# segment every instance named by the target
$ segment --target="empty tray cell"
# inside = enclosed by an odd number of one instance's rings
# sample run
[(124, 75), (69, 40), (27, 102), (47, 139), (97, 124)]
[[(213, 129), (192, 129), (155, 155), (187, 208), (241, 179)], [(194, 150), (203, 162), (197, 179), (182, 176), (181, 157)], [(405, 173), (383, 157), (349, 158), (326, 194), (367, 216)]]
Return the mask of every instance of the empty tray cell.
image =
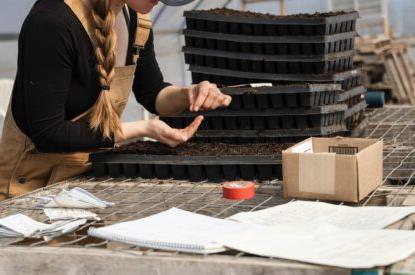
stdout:
[(295, 128), (295, 120), (293, 116), (281, 116), (280, 118), (281, 124), (281, 128), (284, 129), (290, 129)]
[(284, 98), (285, 106), (288, 107), (296, 107), (300, 106), (298, 101), (299, 97), (297, 93), (286, 93)]
[(273, 175), (274, 169), (274, 165), (270, 165), (272, 164), (268, 165), (260, 165), (256, 166), (257, 174), (257, 178), (260, 180), (266, 180), (272, 178), (276, 178), (276, 175)]
[(210, 124), (212, 129), (223, 129), (224, 127), (224, 119), (221, 117), (211, 117), (210, 120)]
[(309, 127), (309, 125), (308, 116), (294, 116), (295, 122), (295, 128), (301, 129), (305, 129)]
[(274, 117), (270, 116), (271, 117), (265, 117), (266, 125), (266, 129), (279, 129), (280, 127), (279, 119), (278, 117)]
[(154, 176), (154, 169), (153, 165), (149, 164), (141, 164), (141, 163), (137, 166), (139, 166), (139, 175), (140, 177), (146, 179), (155, 177)]
[(280, 108), (284, 106), (283, 95), (284, 94), (271, 94), (270, 96), (271, 104), (272, 108)]
[(156, 164), (154, 168), (155, 172), (155, 176), (160, 179), (166, 179), (170, 178), (169, 165), (158, 164), (157, 166)]
[(255, 97), (251, 94), (243, 94), (242, 96), (242, 100), (244, 109), (255, 109), (256, 107), (255, 101)]
[(206, 178), (211, 181), (219, 181), (223, 179), (223, 177), (221, 171), (221, 166), (219, 165), (206, 165), (205, 168)]
[(255, 171), (255, 165), (253, 164), (249, 165), (239, 165), (239, 170), (241, 178), (245, 180), (250, 180), (254, 179), (256, 174)]
[(122, 176), (123, 174), (122, 165), (117, 163), (109, 163), (108, 165), (107, 163), (108, 172), (109, 176), (113, 178), (118, 178)]
[(184, 165), (172, 165), (170, 166), (171, 172), (171, 177), (175, 179), (182, 180), (188, 179), (187, 171), (187, 167)]
[(252, 97), (254, 97), (256, 102), (256, 107), (259, 109), (267, 109), (271, 107), (270, 101), (269, 94), (256, 94), (256, 95)]
[(193, 182), (198, 182), (202, 181), (205, 177), (204, 173), (203, 172), (203, 166), (201, 165), (190, 165), (189, 164), (188, 169), (189, 180)]
[(238, 171), (238, 166), (236, 165), (222, 165), (222, 170), (224, 177), (224, 179), (229, 180), (234, 180), (239, 178)]
[(224, 117), (225, 123), (225, 128), (227, 129), (234, 130), (238, 129), (238, 126), (237, 117)]
[(125, 176), (129, 178), (133, 178), (137, 177), (138, 171), (137, 167), (138, 168), (136, 164), (129, 164), (125, 163), (124, 165), (123, 163), (123, 172)]
[(244, 130), (251, 130), (252, 128), (251, 122), (251, 118), (248, 116), (239, 116), (241, 117), (237, 117), (237, 118), (239, 129)]
[(95, 163), (92, 165), (92, 169), (91, 174), (92, 172), (93, 176), (98, 178), (103, 177), (109, 174), (108, 173), (108, 172), (105, 164), (101, 163)]
[(256, 117), (252, 117), (252, 122), (254, 131), (255, 130), (265, 130), (266, 128), (265, 117), (260, 117), (254, 116)]

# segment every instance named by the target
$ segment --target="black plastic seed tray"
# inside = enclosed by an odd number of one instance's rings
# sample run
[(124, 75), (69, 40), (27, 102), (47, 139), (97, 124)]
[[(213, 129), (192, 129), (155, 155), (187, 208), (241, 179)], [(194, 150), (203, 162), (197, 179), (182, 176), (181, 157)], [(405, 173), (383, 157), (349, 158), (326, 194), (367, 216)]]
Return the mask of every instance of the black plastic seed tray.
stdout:
[(120, 154), (107, 152), (96, 153), (91, 155), (90, 160), (92, 163), (92, 174), (97, 177), (109, 176), (114, 178), (123, 177), (134, 178), (138, 177), (145, 178), (150, 178), (188, 180), (195, 182), (205, 180), (216, 181), (244, 179), (245, 180), (267, 180), (282, 179), (281, 162), (281, 155), (265, 156), (222, 156), (218, 157), (210, 156), (192, 156), (154, 155)]
[[(291, 74), (329, 74), (347, 71), (353, 69), (353, 59), (354, 51), (348, 51), (325, 57), (319, 60), (314, 57), (309, 55), (303, 59), (299, 56), (293, 56), (298, 59), (291, 59), (284, 55), (281, 59), (277, 56), (253, 55), (244, 57), (244, 54), (234, 54), (223, 52), (218, 56), (207, 55), (212, 53), (211, 52), (204, 55), (185, 53), (185, 62), (191, 66), (197, 66), (248, 73), (259, 73), (280, 75)], [(309, 60), (313, 58), (316, 60)]]
[(174, 128), (182, 128), (189, 124), (197, 115), (202, 115), (205, 117), (199, 129), (202, 130), (237, 130), (235, 129), (250, 130), (283, 129), (300, 129), (320, 127), (341, 124), (347, 111), (347, 105), (343, 104), (331, 105), (304, 108), (286, 108), (258, 110), (216, 110), (196, 113), (192, 112), (185, 112), (174, 117), (162, 117), (159, 118)]
[[(225, 76), (217, 74), (203, 73), (196, 72), (192, 72), (192, 83), (199, 83), (206, 80), (220, 85), (227, 86), (237, 85), (249, 83), (258, 83), (267, 82), (271, 83), (275, 85), (288, 85), (293, 83), (293, 81), (275, 80), (252, 78), (247, 78), (235, 76), (236, 77)], [(353, 70), (349, 76), (345, 76), (334, 82), (341, 85), (343, 90), (349, 90), (357, 86), (362, 85), (362, 77), (359, 71)], [(309, 81), (303, 80), (296, 80), (295, 83), (298, 84), (305, 83), (309, 83)], [(328, 81), (315, 81), (318, 82), (325, 82), (334, 83), (330, 80)]]
[(325, 35), (348, 32), (356, 30), (356, 20), (359, 16), (357, 12), (346, 12), (318, 14), (309, 14), (282, 16), (244, 12), (225, 9), (217, 10), (199, 10), (185, 11), (186, 24), (188, 29), (213, 32), (235, 34), (242, 34), (264, 36), (262, 35), (279, 36), (302, 35)]
[(257, 109), (261, 110), (270, 109), (309, 107), (328, 105), (339, 103), (346, 104), (350, 107), (360, 102), (365, 91), (364, 86), (358, 86), (347, 91), (341, 91), (341, 84), (305, 84), (303, 85), (290, 85), (267, 87), (234, 87), (222, 88), (221, 91), (226, 94), (232, 96), (232, 101), (228, 109), (233, 110), (250, 110)]
[[(228, 85), (234, 85), (246, 83), (265, 82), (263, 81), (272, 82), (284, 81), (288, 82), (290, 81), (299, 82), (339, 82), (357, 75), (360, 71), (355, 69), (346, 71), (327, 74), (315, 74), (281, 73), (271, 73), (249, 72), (227, 69), (223, 69), (208, 67), (206, 66), (190, 65), (189, 70), (193, 73), (198, 73), (212, 75), (218, 77), (212, 79), (214, 83)], [(193, 75), (193, 82), (196, 83), (208, 79), (199, 79)]]
[(350, 107), (360, 102), (363, 98), (366, 91), (365, 87), (363, 86), (356, 86), (346, 91), (340, 92), (337, 97), (337, 102), (341, 103), (346, 104)]
[(297, 85), (281, 85), (269, 87), (252, 87), (249, 85), (234, 87), (221, 88), (222, 92), (231, 96), (232, 96), (232, 101), (228, 109), (233, 110), (251, 110), (255, 109), (260, 110), (299, 107), (309, 107), (335, 104), (341, 96), (341, 84), (299, 84)]
[(356, 31), (339, 34), (323, 36), (258, 36), (234, 34), (227, 34), (189, 30), (184, 30), (183, 33), (185, 36), (185, 43), (187, 47), (232, 52), (250, 53), (270, 55), (322, 55), (354, 50), (355, 44)]
[[(243, 116), (230, 116), (226, 117), (222, 116), (210, 117), (205, 117), (199, 129), (202, 130), (234, 130), (238, 129), (249, 130), (255, 130), (260, 131), (270, 129), (302, 129), (335, 125), (341, 125), (344, 119), (344, 112), (335, 112), (337, 113), (292, 116), (288, 115), (270, 116), (251, 116), (247, 114)], [(172, 127), (182, 127), (190, 123), (189, 118), (177, 117), (173, 118), (160, 118)]]

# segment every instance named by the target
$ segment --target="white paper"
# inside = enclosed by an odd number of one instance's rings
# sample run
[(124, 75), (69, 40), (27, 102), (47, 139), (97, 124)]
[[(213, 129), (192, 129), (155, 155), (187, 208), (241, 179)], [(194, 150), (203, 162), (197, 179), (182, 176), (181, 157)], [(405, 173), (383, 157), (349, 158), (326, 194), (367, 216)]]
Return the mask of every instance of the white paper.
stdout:
[(298, 223), (303, 225), (312, 224), (316, 225), (329, 224), (340, 228), (353, 229), (380, 229), (388, 226), (415, 212), (415, 207), (374, 207), (370, 206), (360, 207), (354, 207), (317, 202), (301, 201), (296, 201), (254, 212), (245, 212), (239, 213), (229, 218), (229, 219), (242, 222), (272, 226), (287, 223)]
[(39, 236), (46, 237), (54, 237), (58, 236), (74, 231), (80, 226), (86, 223), (88, 221), (85, 219), (75, 219), (77, 220), (59, 221), (49, 225), (50, 226), (39, 231), (37, 235)]
[(82, 189), (83, 188), (76, 187), (69, 191), (63, 190), (57, 195), (51, 201), (44, 206), (47, 207), (71, 208), (79, 208), (83, 209), (94, 208), (105, 208), (109, 206), (114, 205), (114, 203), (105, 201), (98, 198), (92, 194)]
[(415, 232), (402, 230), (364, 230), (342, 229), (337, 228), (330, 225), (321, 225), (317, 227), (300, 224), (284, 224), (264, 230), (247, 232), (241, 232), (238, 234), (231, 234), (221, 239), (217, 239), (218, 242), (222, 242), (227, 247), (255, 255), (293, 260), (316, 264), (326, 265), (347, 268), (372, 268), (376, 266), (384, 266), (392, 264), (408, 257), (415, 252)]
[(235, 222), (227, 220), (219, 219), (193, 213), (175, 208), (141, 219), (100, 228), (93, 228), (88, 231), (89, 234), (95, 237), (116, 241), (138, 246), (158, 249), (198, 253), (206, 254), (209, 253), (221, 252), (225, 250), (222, 244), (215, 241), (215, 239), (228, 234), (237, 234), (242, 231), (249, 230), (255, 226)]
[(67, 220), (80, 219), (95, 220), (99, 221), (100, 219), (96, 213), (82, 209), (60, 208), (43, 208), (44, 212), (47, 217), (51, 220)]
[(310, 139), (309, 141), (302, 143), (299, 144), (293, 147), (292, 150), (293, 153), (313, 153), (312, 146), (312, 142)]
[(65, 221), (59, 221), (51, 224), (47, 224), (39, 222), (34, 220), (29, 217), (22, 214), (16, 214), (0, 219), (0, 237), (30, 237), (39, 238), (45, 236), (56, 236), (64, 234), (76, 229), (81, 225), (86, 223), (88, 221), (85, 219), (80, 219)]
[(250, 83), (250, 86), (254, 88), (267, 87), (271, 87), (273, 86), (272, 83)]
[(0, 231), (0, 236), (4, 236), (1, 233), (3, 232), (5, 236), (18, 237), (18, 236), (27, 237), (31, 236), (39, 230), (43, 229), (48, 227), (48, 225), (43, 223), (38, 222), (22, 214), (17, 214), (9, 216), (4, 218), (0, 219), (1, 232)]

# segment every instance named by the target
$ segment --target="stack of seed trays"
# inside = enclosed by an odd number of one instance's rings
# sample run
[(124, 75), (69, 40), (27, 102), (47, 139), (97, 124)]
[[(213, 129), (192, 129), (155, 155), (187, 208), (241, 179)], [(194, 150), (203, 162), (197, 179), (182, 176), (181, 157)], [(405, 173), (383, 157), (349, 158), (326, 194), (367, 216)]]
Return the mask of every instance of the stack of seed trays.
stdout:
[[(249, 83), (269, 82), (274, 84), (319, 83), (336, 83), (341, 84), (342, 96), (338, 97), (338, 104), (347, 104), (349, 109), (344, 120), (346, 128), (342, 135), (351, 135), (352, 130), (364, 122), (364, 113), (365, 105), (364, 96), (365, 90), (363, 86), (359, 70), (353, 68), (353, 58), (355, 54), (356, 22), (358, 12), (337, 12), (280, 16), (223, 9), (185, 11), (187, 29), (183, 30), (186, 44), (183, 50), (186, 62), (192, 74), (193, 83), (197, 83), (204, 80), (227, 86)], [(264, 123), (250, 123), (254, 125), (248, 130), (263, 130)], [(340, 130), (332, 128), (328, 131), (322, 130), (320, 135), (330, 135)], [(220, 122), (212, 123), (210, 117), (205, 124), (218, 130), (213, 124), (217, 126)], [(172, 123), (180, 125), (180, 121), (173, 119)], [(249, 123), (242, 128), (247, 130)], [(272, 130), (278, 124), (274, 123)], [(199, 135), (205, 134), (201, 131)]]
[(346, 132), (348, 128), (347, 121), (353, 118), (355, 114), (361, 112), (366, 106), (365, 102), (361, 102), (350, 108), (348, 104), (355, 101), (364, 90), (358, 86), (344, 93), (340, 84), (293, 84), (287, 85), (253, 87), (249, 85), (242, 85), (235, 87), (221, 88), (222, 92), (232, 96), (232, 104), (226, 109), (194, 113), (186, 112), (173, 117), (161, 117), (161, 119), (174, 128), (183, 128), (193, 120), (195, 116), (202, 114), (205, 118), (196, 135), (195, 139), (201, 141), (235, 143), (260, 142), (295, 142), (310, 136), (330, 136)]
[(227, 85), (258, 82), (251, 80), (282, 81), (326, 81), (343, 80), (353, 74), (354, 41), (357, 34), (355, 29), (358, 12), (344, 12), (282, 16), (237, 11), (225, 9), (185, 11), (187, 28), (184, 32), (186, 45), (183, 49), (186, 62), (190, 67), (194, 82), (210, 77), (213, 82)]

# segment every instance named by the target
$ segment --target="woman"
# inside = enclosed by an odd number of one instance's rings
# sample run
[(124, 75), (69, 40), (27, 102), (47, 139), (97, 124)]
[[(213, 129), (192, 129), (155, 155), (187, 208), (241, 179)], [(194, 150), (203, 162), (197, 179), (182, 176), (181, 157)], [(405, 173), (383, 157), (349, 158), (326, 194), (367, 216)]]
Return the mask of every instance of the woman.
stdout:
[[(186, 129), (173, 129), (159, 120), (139, 121), (121, 124), (120, 117), (132, 89), (137, 100), (150, 111), (165, 116), (174, 115), (188, 109), (192, 111), (206, 110), (228, 106), (232, 98), (223, 94), (212, 84), (204, 82), (192, 87), (181, 88), (165, 83), (155, 58), (151, 22), (147, 15), (159, 0), (38, 0), (30, 12), (23, 25), (19, 39), (18, 69), (12, 96), (6, 117), (0, 149), (0, 199), (19, 195), (58, 181), (88, 171), (89, 153), (101, 148), (111, 148), (115, 144), (142, 137), (149, 137), (171, 146), (177, 146), (193, 136), (203, 119), (200, 115)], [(180, 1), (163, 0), (165, 4), (174, 5), (187, 4), (189, 0)]]

